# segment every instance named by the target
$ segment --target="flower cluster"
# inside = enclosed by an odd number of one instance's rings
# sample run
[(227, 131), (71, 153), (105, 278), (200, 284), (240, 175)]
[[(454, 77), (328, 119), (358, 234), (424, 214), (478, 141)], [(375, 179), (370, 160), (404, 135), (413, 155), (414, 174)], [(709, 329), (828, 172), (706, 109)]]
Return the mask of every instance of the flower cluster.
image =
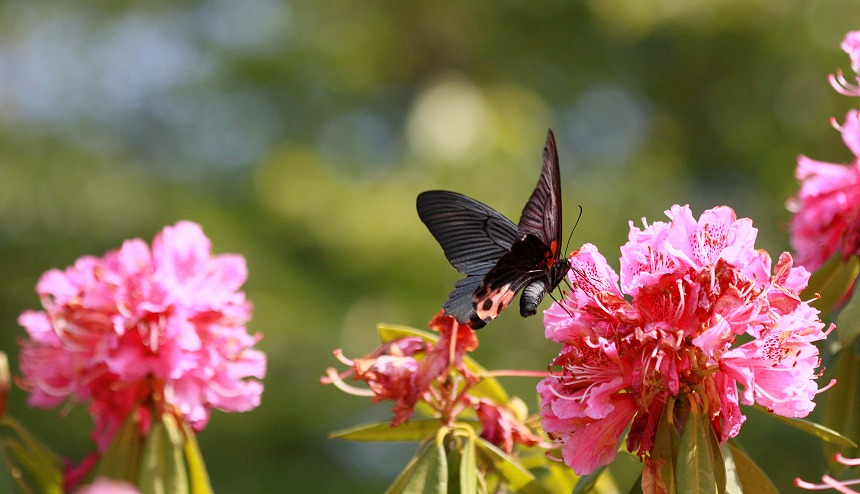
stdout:
[(683, 395), (693, 396), (703, 404), (720, 443), (736, 435), (745, 419), (738, 405), (757, 403), (779, 415), (804, 418), (814, 407), (813, 398), (820, 390), (814, 381), (820, 361), (814, 341), (826, 338), (817, 311), (799, 297), (810, 275), (806, 269), (794, 266), (790, 254), (782, 253), (771, 275), (771, 259), (766, 252), (754, 248), (757, 231), (749, 219), (738, 219), (728, 206), (705, 211), (697, 222), (688, 207), (674, 206), (666, 212), (671, 222), (655, 222), (641, 229), (631, 225), (629, 240), (621, 249), (621, 275), (617, 274), (593, 245), (586, 244), (571, 256), (570, 277), (573, 289), (569, 296), (545, 312), (546, 337), (563, 345), (553, 364), (553, 373), (538, 384), (544, 430), (562, 444), (563, 460), (580, 476), (614, 460), (618, 440), (629, 423), (626, 448), (647, 459), (653, 447), (657, 425), (666, 404)]
[(251, 305), (239, 289), (248, 275), (242, 255), (212, 255), (210, 242), (198, 225), (185, 221), (164, 229), (154, 238), (151, 249), (142, 239), (127, 240), (119, 249), (98, 257), (83, 257), (65, 271), (50, 270), (42, 276), (36, 288), (45, 310), (24, 312), (18, 320), (30, 337), (21, 341), (21, 384), (29, 393), (29, 405), (46, 408), (71, 400), (88, 403), (95, 422), (93, 437), (102, 452), (120, 425), (133, 410), (142, 414), (144, 427), (152, 413), (172, 412), (198, 431), (205, 427), (212, 407), (228, 411), (247, 411), (259, 405), (266, 365), (265, 354), (253, 348), (260, 337), (248, 335), (245, 325), (251, 317)]
[[(333, 368), (328, 368), (327, 376), (320, 379), (323, 384), (333, 383), (343, 390), (355, 395), (373, 396), (373, 402), (394, 401), (392, 427), (398, 426), (411, 418), (418, 403), (425, 403), (436, 413), (442, 424), (452, 428), (457, 418), (464, 410), (471, 409), (476, 413), (483, 427), (481, 437), (510, 453), (515, 444), (535, 445), (541, 440), (518, 419), (512, 411), (489, 400), (472, 396), (468, 392), (482, 380), (471, 371), (464, 360), (466, 355), (477, 348), (478, 340), (473, 329), (440, 311), (429, 324), (430, 328), (439, 333), (438, 341), (432, 342), (417, 336), (402, 337), (386, 343), (364, 358), (347, 359), (339, 349), (334, 352), (335, 356), (350, 369), (340, 374)], [(369, 391), (353, 387), (345, 383), (343, 379), (350, 377), (367, 383)]]
[[(860, 254), (860, 113), (856, 110), (849, 110), (843, 124), (832, 123), (841, 133), (843, 142), (855, 157), (847, 166), (816, 161), (803, 155), (799, 156), (795, 176), (802, 183), (799, 193), (788, 201), (787, 206), (794, 214), (791, 224), (791, 243), (797, 255), (797, 263), (814, 271), (839, 250), (844, 258)], [(856, 71), (860, 70), (860, 31), (847, 33), (842, 48), (850, 55), (852, 68)], [(841, 73), (830, 77), (831, 84), (842, 94), (860, 97), (860, 86), (849, 84)]]

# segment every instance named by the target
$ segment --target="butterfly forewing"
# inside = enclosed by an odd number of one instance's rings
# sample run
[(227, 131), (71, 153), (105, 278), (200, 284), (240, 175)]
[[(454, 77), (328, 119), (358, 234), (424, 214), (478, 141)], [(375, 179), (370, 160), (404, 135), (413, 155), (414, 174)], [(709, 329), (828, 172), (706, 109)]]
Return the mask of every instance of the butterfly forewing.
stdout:
[(561, 201), (560, 178), (557, 149), (553, 132), (549, 130), (543, 154), (543, 165), (538, 184), (524, 208), (518, 226), (518, 231), (522, 234), (531, 234), (537, 236), (552, 251), (553, 257), (557, 256), (560, 248), (561, 238)]
[(419, 216), (439, 243), (450, 263), (461, 273), (469, 275), (485, 275), (511, 247), (518, 238), (517, 227), (508, 219), (487, 205), (461, 194), (447, 191), (427, 191), (420, 194), (417, 199), (417, 208)]

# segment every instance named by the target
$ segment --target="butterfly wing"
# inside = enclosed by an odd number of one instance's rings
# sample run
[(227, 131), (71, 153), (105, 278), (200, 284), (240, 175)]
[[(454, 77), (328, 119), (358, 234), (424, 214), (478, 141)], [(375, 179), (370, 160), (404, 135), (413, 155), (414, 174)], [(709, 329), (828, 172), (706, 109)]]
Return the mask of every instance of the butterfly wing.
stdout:
[(534, 235), (543, 242), (551, 250), (551, 259), (557, 259), (561, 248), (561, 196), (559, 162), (556, 144), (553, 132), (549, 130), (543, 154), (543, 165), (540, 177), (536, 187), (524, 208), (518, 224), (518, 231), (523, 235)]
[(418, 214), (442, 248), (449, 262), (466, 277), (458, 281), (443, 308), (445, 312), (465, 324), (483, 326), (476, 314), (473, 302), (473, 295), (482, 282), (485, 276), (510, 250), (519, 237), (515, 224), (492, 208), (478, 201), (461, 194), (447, 191), (428, 191), (420, 194), (417, 199)]
[[(472, 301), (476, 317), (482, 322), (482, 326), (498, 316), (503, 309), (508, 306), (518, 291), (546, 278), (546, 271), (548, 248), (538, 237), (529, 234), (514, 243), (511, 248), (485, 276), (479, 286), (475, 289)], [(521, 316), (534, 315), (533, 309), (530, 313), (524, 313), (521, 306)]]
[(467, 275), (485, 275), (511, 247), (518, 238), (517, 227), (508, 219), (490, 207), (474, 199), (458, 193), (446, 191), (427, 191), (420, 194), (417, 199), (418, 214), (442, 248), (449, 262), (460, 272)]

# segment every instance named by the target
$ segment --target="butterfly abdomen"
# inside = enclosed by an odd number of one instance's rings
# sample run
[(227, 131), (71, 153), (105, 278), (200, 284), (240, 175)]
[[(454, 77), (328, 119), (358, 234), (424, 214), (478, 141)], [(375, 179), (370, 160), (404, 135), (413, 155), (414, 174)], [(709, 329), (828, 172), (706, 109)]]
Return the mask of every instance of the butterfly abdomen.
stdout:
[(550, 292), (556, 288), (564, 278), (570, 268), (570, 260), (563, 258), (556, 261), (549, 269), (545, 278), (538, 279), (531, 282), (524, 288), (520, 300), (520, 312), (523, 317), (528, 317), (535, 314), (538, 306), (546, 294)]
[(531, 283), (524, 288), (520, 300), (520, 312), (522, 317), (528, 317), (535, 314), (538, 306), (547, 292), (547, 282), (542, 278)]

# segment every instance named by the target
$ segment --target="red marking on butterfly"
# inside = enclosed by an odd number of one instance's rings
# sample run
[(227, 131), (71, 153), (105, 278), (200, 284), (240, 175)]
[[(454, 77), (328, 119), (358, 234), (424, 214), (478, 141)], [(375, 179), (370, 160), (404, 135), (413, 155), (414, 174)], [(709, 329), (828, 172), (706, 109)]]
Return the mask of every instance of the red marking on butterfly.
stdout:
[(517, 225), (487, 205), (462, 194), (446, 191), (425, 191), (417, 197), (418, 214), (442, 248), (449, 262), (466, 277), (457, 282), (443, 306), (445, 313), (476, 329), (482, 327), (499, 315), (519, 291), (523, 290), (520, 300), (520, 314), (525, 317), (535, 314), (538, 305), (545, 295), (557, 287), (571, 266), (568, 259), (560, 257), (559, 248), (561, 241), (561, 192), (557, 150), (554, 135), (550, 129), (543, 154), (543, 165), (537, 186), (526, 204)]

